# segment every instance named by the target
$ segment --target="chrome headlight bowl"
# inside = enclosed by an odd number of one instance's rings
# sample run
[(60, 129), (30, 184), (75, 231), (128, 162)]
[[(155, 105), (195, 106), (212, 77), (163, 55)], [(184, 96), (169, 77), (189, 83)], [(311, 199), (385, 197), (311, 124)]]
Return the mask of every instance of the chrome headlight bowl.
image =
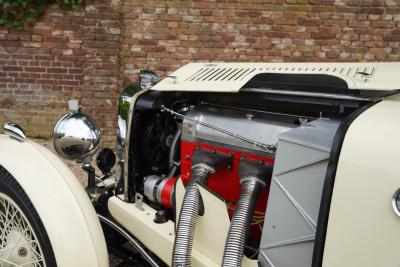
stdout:
[(94, 154), (100, 146), (100, 132), (96, 127), (94, 123), (89, 116), (79, 112), (70, 112), (59, 119), (53, 131), (53, 141), (56, 152), (63, 158), (71, 160), (81, 160)]

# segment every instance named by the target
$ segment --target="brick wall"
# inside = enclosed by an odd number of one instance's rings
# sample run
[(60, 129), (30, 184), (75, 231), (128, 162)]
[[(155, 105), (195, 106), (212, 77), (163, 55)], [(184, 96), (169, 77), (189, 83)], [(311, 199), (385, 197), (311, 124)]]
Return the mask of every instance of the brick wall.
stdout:
[(48, 137), (52, 126), (59, 116), (66, 111), (66, 100), (73, 98), (80, 99), (84, 111), (92, 115), (103, 132), (104, 140), (108, 145), (113, 142), (115, 122), (116, 100), (123, 86), (135, 80), (138, 68), (147, 68), (165, 74), (190, 61), (391, 61), (400, 60), (400, 2), (395, 0), (246, 0), (196, 2), (186, 1), (102, 0), (87, 0), (86, 7), (73, 10), (62, 10), (56, 6), (51, 7), (44, 18), (26, 31), (20, 32), (14, 30), (0, 29), (0, 123), (11, 119), (24, 126), (30, 135)]
[(121, 4), (117, 1), (102, 1), (88, 1), (87, 5), (83, 8), (64, 10), (57, 6), (53, 6), (47, 10), (45, 17), (39, 22), (29, 26), (25, 31), (19, 31), (12, 29), (0, 29), (0, 123), (7, 121), (13, 121), (23, 126), (29, 136), (40, 137), (51, 137), (52, 128), (59, 117), (67, 111), (67, 101), (72, 98), (79, 99), (82, 106), (82, 110), (92, 115), (104, 136), (103, 141), (109, 143), (114, 141), (113, 137), (115, 124), (115, 108), (122, 85), (120, 72), (120, 46), (121, 32), (119, 10)]

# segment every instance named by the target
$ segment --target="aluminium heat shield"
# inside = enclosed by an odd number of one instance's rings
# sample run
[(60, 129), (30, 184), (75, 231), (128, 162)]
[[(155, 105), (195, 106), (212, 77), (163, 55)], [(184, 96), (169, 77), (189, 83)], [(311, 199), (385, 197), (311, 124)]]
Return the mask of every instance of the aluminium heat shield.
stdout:
[(259, 259), (261, 267), (286, 266), (307, 267), (311, 266), (317, 223), (322, 192), (333, 140), (341, 121), (326, 119), (318, 119), (305, 125), (286, 132), (280, 135), (271, 185), (260, 247)]

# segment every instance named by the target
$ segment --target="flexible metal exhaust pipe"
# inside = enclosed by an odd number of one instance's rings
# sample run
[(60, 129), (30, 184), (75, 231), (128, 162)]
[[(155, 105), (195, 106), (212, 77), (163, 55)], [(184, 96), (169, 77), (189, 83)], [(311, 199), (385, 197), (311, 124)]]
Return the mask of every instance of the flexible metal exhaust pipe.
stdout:
[(256, 207), (256, 203), (262, 189), (266, 184), (267, 178), (270, 178), (272, 173), (272, 166), (268, 165), (260, 164), (260, 162), (248, 160), (243, 158), (239, 165), (239, 172), (241, 187), (241, 194), (231, 222), (227, 238), (225, 245), (222, 263), (222, 267), (241, 267), (243, 259), (245, 246), (252, 218)]
[(200, 205), (200, 195), (197, 183), (205, 183), (209, 175), (215, 172), (213, 168), (204, 164), (193, 166), (192, 170), (191, 179), (186, 189), (186, 190), (181, 208), (179, 218), (173, 250), (172, 266), (175, 267), (191, 266), (191, 254), (196, 223)]
[(172, 262), (172, 267), (182, 267), (191, 266), (191, 255), (193, 244), (193, 239), (195, 231), (196, 223), (200, 208), (201, 201), (200, 198), (200, 194), (197, 183), (206, 184), (208, 177), (225, 164), (225, 166), (229, 166), (229, 162), (230, 155), (226, 155), (213, 152), (208, 152), (199, 149), (194, 152), (192, 158), (192, 169), (191, 178), (186, 190), (180, 212), (173, 249)]

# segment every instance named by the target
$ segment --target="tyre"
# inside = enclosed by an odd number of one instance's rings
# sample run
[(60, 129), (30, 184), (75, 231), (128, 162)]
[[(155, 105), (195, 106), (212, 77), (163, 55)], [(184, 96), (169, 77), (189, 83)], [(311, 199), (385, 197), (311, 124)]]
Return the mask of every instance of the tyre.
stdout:
[(5, 169), (0, 166), (0, 267), (19, 266), (56, 266), (56, 262), (49, 238), (43, 224), (32, 203), (27, 195), (15, 179)]

